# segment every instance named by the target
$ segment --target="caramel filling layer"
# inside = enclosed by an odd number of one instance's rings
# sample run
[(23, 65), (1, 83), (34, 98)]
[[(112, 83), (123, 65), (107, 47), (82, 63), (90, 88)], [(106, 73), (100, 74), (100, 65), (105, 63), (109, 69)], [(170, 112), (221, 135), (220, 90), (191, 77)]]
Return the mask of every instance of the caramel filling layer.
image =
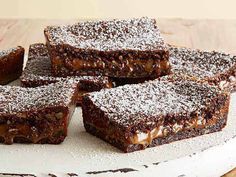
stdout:
[(146, 145), (151, 144), (152, 140), (156, 138), (165, 137), (169, 134), (171, 133), (175, 134), (179, 132), (180, 131), (196, 128), (201, 128), (207, 126), (214, 125), (217, 120), (217, 118), (213, 117), (210, 122), (206, 122), (206, 120), (202, 118), (195, 118), (194, 120), (190, 121), (186, 121), (182, 124), (174, 123), (176, 124), (164, 126), (163, 123), (157, 127), (150, 131), (146, 132), (139, 132), (137, 131), (135, 135), (129, 139), (132, 144), (144, 144)]
[[(11, 123), (8, 119), (7, 123), (1, 124), (0, 125), (0, 139), (2, 139), (4, 144), (13, 144), (15, 138), (23, 138), (32, 143), (36, 143), (43, 139), (48, 138), (55, 136), (59, 137), (61, 133), (62, 134), (66, 134), (65, 130), (66, 124), (65, 126), (66, 123), (63, 118), (65, 116), (64, 114), (59, 112), (56, 115), (55, 122), (54, 121), (50, 122), (49, 121), (39, 122), (33, 125), (30, 125), (30, 124), (26, 122), (18, 123)], [(55, 115), (51, 115), (47, 114), (47, 116), (54, 117)], [(61, 118), (57, 120), (56, 120), (59, 116)]]
[(107, 61), (105, 62), (101, 60), (91, 61), (76, 58), (74, 59), (65, 59), (64, 61), (64, 65), (63, 67), (62, 60), (58, 59), (54, 60), (53, 64), (55, 65), (57, 69), (59, 69), (65, 67), (73, 71), (87, 70), (94, 69), (103, 70), (107, 73), (105, 70), (110, 70), (119, 72), (120, 70), (124, 70), (129, 74), (127, 75), (132, 75), (136, 76), (136, 72), (138, 71), (142, 71), (146, 73), (158, 73), (159, 76), (162, 70), (163, 71), (169, 70), (170, 66), (169, 65), (169, 61), (167, 60), (156, 60), (150, 59), (144, 60), (140, 59), (134, 60), (136, 59), (122, 60), (115, 60)]
[(162, 70), (162, 69), (164, 70), (168, 69), (169, 65), (168, 61), (163, 60), (159, 62), (156, 61), (151, 59), (147, 60), (128, 60), (120, 62), (118, 60), (118, 62), (114, 60), (112, 62), (106, 63), (103, 61), (99, 60), (94, 62), (77, 59), (75, 59), (68, 63), (73, 69), (77, 70), (84, 69), (101, 69), (117, 67), (122, 69), (126, 67), (128, 68), (130, 72), (134, 71), (134, 69), (138, 66), (142, 67), (145, 71), (149, 73), (153, 72), (156, 68)]

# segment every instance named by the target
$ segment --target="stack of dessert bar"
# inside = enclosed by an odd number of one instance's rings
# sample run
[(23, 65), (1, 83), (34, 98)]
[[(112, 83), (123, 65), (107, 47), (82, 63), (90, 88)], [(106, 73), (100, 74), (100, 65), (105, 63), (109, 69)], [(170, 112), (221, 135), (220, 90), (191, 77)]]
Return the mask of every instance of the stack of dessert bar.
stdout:
[[(154, 19), (144, 18), (135, 19), (81, 22), (71, 25), (46, 27), (44, 31), (46, 43), (30, 44), (26, 66), (20, 78), (23, 87), (0, 86), (0, 141), (9, 144), (16, 142), (47, 143), (61, 143), (67, 134), (68, 124), (76, 104), (82, 106), (83, 121), (86, 131), (104, 140), (126, 152), (130, 152), (167, 143), (174, 141), (219, 131), (226, 125), (229, 106), (230, 92), (236, 88), (236, 56), (215, 51), (211, 52), (169, 45), (164, 41)], [(13, 50), (3, 52), (0, 56), (6, 55), (3, 62), (8, 63), (7, 59), (14, 61), (21, 57), (19, 73), (22, 73), (22, 48), (18, 47), (21, 53), (10, 54)], [(8, 65), (0, 70), (4, 73), (0, 77), (1, 83), (6, 83), (18, 77), (18, 73), (14, 78), (8, 71)]]

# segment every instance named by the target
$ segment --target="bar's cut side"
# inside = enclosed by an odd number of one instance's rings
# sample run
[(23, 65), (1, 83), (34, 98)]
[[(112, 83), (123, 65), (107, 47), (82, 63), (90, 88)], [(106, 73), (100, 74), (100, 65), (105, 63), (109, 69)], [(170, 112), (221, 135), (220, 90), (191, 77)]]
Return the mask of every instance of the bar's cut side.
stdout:
[(86, 131), (110, 143), (125, 152), (130, 152), (167, 143), (174, 141), (197, 136), (204, 134), (220, 131), (226, 124), (229, 104), (229, 93), (221, 90), (217, 87), (204, 83), (199, 83), (194, 81), (179, 79), (172, 80), (166, 77), (159, 80), (155, 80), (140, 84), (127, 85), (108, 90), (103, 90), (85, 95), (82, 102), (83, 120)]
[(101, 90), (103, 88), (110, 88), (113, 86), (112, 82), (108, 77), (104, 76), (74, 76), (64, 78), (60, 77), (56, 77), (52, 76), (51, 71), (51, 63), (46, 45), (41, 43), (36, 43), (29, 46), (28, 60), (26, 66), (20, 78), (22, 86), (27, 87), (37, 87), (42, 85), (46, 85), (52, 83), (69, 79), (74, 80), (77, 84), (78, 82), (78, 89), (77, 104), (80, 105), (81, 101), (81, 97), (84, 93)]
[(46, 28), (44, 32), (52, 63), (52, 68), (53, 74), (57, 76), (80, 75), (102, 75), (123, 78), (157, 77), (168, 74), (170, 71), (168, 48), (160, 34), (159, 30), (154, 19), (144, 18), (138, 19), (101, 21), (91, 22), (81, 22), (73, 25), (63, 26), (50, 26)]
[(232, 91), (236, 91), (236, 56), (233, 55), (215, 51), (205, 51), (180, 47), (170, 46), (170, 63), (172, 67), (172, 73), (186, 75), (202, 80), (206, 81), (211, 84), (219, 85), (221, 89), (226, 89)]
[(4, 85), (9, 83), (10, 82), (19, 78), (22, 72), (24, 56), (24, 48), (23, 48), (19, 46), (17, 47), (6, 50), (0, 51), (0, 85)]
[(144, 83), (144, 82), (156, 79), (156, 78), (151, 77), (139, 78), (116, 78), (112, 77), (114, 78), (110, 78), (114, 83), (116, 87), (121, 86), (128, 84), (135, 84)]
[(75, 107), (75, 97), (77, 94), (77, 86), (75, 83), (67, 81), (68, 82), (59, 82), (45, 86), (34, 88), (26, 88), (14, 86), (0, 86), (0, 142), (5, 144), (20, 143), (42, 143), (57, 144), (63, 142), (63, 141), (67, 135), (67, 128), (71, 117), (74, 111)]

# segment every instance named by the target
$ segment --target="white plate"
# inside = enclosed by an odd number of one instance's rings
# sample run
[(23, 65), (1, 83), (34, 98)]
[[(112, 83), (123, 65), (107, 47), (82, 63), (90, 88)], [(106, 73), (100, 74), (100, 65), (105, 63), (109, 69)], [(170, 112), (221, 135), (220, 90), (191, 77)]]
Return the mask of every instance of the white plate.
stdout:
[[(77, 107), (72, 119), (69, 128), (69, 132), (68, 136), (62, 144), (58, 145), (40, 145), (26, 144), (0, 145), (0, 172), (5, 173), (31, 174), (37, 176), (48, 176), (48, 174), (53, 174), (57, 176), (68, 176), (68, 173), (73, 173), (82, 176), (99, 176), (103, 177), (110, 176), (142, 176), (175, 177), (183, 175), (190, 177), (215, 177), (220, 176), (234, 167), (236, 167), (236, 153), (235, 149), (236, 145), (236, 93), (231, 95), (230, 108), (227, 125), (221, 132), (214, 133), (172, 143), (144, 150), (126, 154), (107, 143), (85, 132), (82, 120), (81, 108)], [(20, 85), (19, 79), (8, 85)], [(131, 171), (124, 173), (122, 169), (127, 169)], [(25, 55), (25, 63), (26, 61), (27, 55)]]
[[(190, 176), (219, 176), (236, 165), (236, 139), (233, 138), (236, 136), (236, 114), (235, 110), (236, 104), (236, 94), (231, 96), (230, 112), (229, 113), (227, 126), (223, 130), (223, 131), (194, 138), (180, 141), (165, 145), (127, 154), (122, 152), (105, 142), (85, 132), (82, 121), (81, 108), (76, 109), (69, 127), (69, 135), (61, 145), (28, 145), (24, 144), (0, 145), (0, 172), (11, 173), (29, 173), (38, 176), (46, 176), (50, 173), (59, 176), (68, 176), (67, 173), (75, 173), (81, 176), (88, 176), (89, 174), (93, 176), (166, 176), (177, 176), (181, 175)], [(129, 168), (138, 171), (132, 171), (125, 173), (116, 169)], [(102, 173), (90, 174), (96, 171), (105, 171)], [(105, 170), (115, 170), (113, 172)]]

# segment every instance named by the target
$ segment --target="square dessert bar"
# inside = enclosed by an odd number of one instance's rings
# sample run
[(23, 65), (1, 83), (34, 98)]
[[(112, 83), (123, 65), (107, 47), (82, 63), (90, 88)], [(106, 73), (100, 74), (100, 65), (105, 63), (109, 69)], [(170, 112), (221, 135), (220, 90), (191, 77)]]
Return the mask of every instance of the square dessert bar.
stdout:
[(73, 25), (61, 26), (49, 26), (44, 31), (52, 63), (52, 68), (53, 74), (57, 76), (80, 75), (103, 75), (112, 77), (127, 78), (154, 77), (154, 78), (170, 73), (170, 66), (168, 61), (169, 57), (168, 49), (162, 37), (154, 19), (144, 18), (140, 18), (138, 19), (101, 21), (89, 22), (81, 22)]
[(107, 90), (103, 90), (87, 94), (83, 97), (82, 106), (83, 120), (86, 131), (106, 141), (125, 152), (131, 152), (183, 139), (219, 131), (226, 125), (229, 103), (229, 93), (220, 89), (216, 86), (205, 83), (201, 83), (190, 80), (185, 80), (181, 78), (168, 78), (165, 76), (159, 80), (150, 81), (142, 84), (127, 85)]
[(75, 97), (77, 94), (77, 85), (73, 82), (68, 80), (67, 82), (59, 82), (35, 88), (26, 88), (15, 86), (0, 86), (0, 142), (5, 144), (20, 143), (37, 143), (44, 144), (42, 143), (57, 144), (63, 142), (63, 141), (67, 135), (67, 128), (71, 117), (74, 111), (75, 107)]
[(6, 50), (4, 50), (0, 51), (0, 85), (4, 85), (12, 81), (17, 79), (21, 75), (23, 66), (24, 56), (24, 48), (23, 48), (19, 46), (17, 47)]
[(78, 91), (77, 104), (79, 105), (81, 102), (81, 96), (85, 93), (94, 91), (98, 91), (103, 88), (110, 88), (112, 87), (112, 83), (107, 76), (73, 76), (65, 78), (52, 76), (51, 71), (51, 63), (46, 45), (41, 43), (36, 43), (29, 46), (28, 60), (25, 68), (20, 79), (21, 81), (22, 86), (27, 87), (35, 87), (43, 85), (45, 85), (68, 79), (71, 79), (78, 83)]
[(184, 75), (196, 78), (197, 79), (206, 81), (211, 84), (215, 84), (220, 86), (220, 88), (235, 91), (236, 87), (236, 56), (220, 52), (214, 51), (205, 51), (180, 47), (170, 46), (169, 51), (170, 49), (170, 63), (172, 67), (172, 73)]

